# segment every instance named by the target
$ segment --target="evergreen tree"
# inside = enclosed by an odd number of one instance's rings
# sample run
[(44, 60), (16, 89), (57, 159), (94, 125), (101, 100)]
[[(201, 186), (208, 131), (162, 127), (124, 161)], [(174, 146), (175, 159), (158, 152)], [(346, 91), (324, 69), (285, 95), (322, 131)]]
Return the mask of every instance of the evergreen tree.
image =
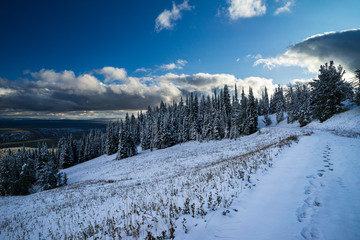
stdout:
[(230, 99), (230, 94), (228, 86), (225, 84), (223, 92), (223, 97), (222, 102), (223, 100), (224, 116), (223, 114), (225, 125), (225, 137), (228, 138), (230, 137), (231, 123), (231, 116), (232, 108)]
[(356, 88), (357, 93), (356, 91), (355, 101), (359, 106), (360, 104), (360, 69), (357, 69), (355, 72), (355, 74), (357, 81), (355, 86)]
[(318, 79), (314, 79), (310, 84), (312, 89), (312, 97), (311, 106), (313, 110), (313, 114), (314, 118), (320, 120), (321, 123), (326, 120), (342, 109), (342, 102), (345, 98), (344, 87), (344, 83), (343, 76), (345, 72), (340, 64), (337, 69), (332, 61), (330, 61), (330, 64), (326, 63), (320, 66), (319, 72)]
[(118, 140), (118, 129), (116, 129), (115, 124), (116, 123), (110, 122), (107, 126), (106, 131), (106, 135), (105, 150), (107, 155), (111, 155), (117, 152)]
[(239, 120), (242, 124), (240, 131), (240, 133), (244, 133), (245, 131), (247, 118), (248, 118), (247, 114), (248, 104), (248, 100), (245, 94), (244, 89), (242, 89), (240, 104), (241, 106), (241, 114), (240, 112), (241, 119)]
[(267, 89), (265, 86), (264, 92), (262, 96), (263, 100), (262, 98), (263, 106), (263, 110), (264, 120), (263, 120), (266, 126), (267, 126), (271, 125), (272, 121), (270, 117), (269, 116), (270, 111), (269, 106), (270, 108), (269, 103), (269, 99)]
[(242, 122), (241, 115), (241, 108), (240, 104), (238, 100), (237, 89), (236, 85), (235, 84), (235, 94), (232, 106), (231, 121), (231, 127), (230, 138), (235, 139), (239, 137), (241, 133)]
[[(299, 116), (298, 120), (299, 120), (300, 127), (302, 127), (310, 123), (312, 119), (312, 113), (310, 103), (310, 94), (308, 91), (304, 90), (302, 93), (302, 104), (299, 111)], [(306, 86), (303, 87), (306, 88)]]
[(246, 124), (245, 131), (244, 129), (245, 134), (251, 134), (255, 132), (256, 132), (257, 128), (258, 120), (257, 108), (256, 107), (255, 100), (252, 89), (250, 86), (249, 88), (248, 102), (247, 111), (247, 115)]
[(23, 148), (15, 154), (9, 151), (7, 155), (0, 159), (0, 195), (23, 195), (31, 193), (64, 185), (66, 184), (66, 175), (63, 173), (59, 173), (58, 169), (50, 152), (49, 152), (45, 143), (39, 145), (39, 149), (35, 150), (31, 153)]
[(78, 163), (81, 163), (85, 161), (85, 136), (84, 134), (80, 140), (79, 139), (78, 145), (79, 143), (78, 150)]
[(130, 120), (128, 114), (126, 114), (125, 121), (126, 122), (120, 122), (119, 142), (119, 145), (117, 157), (118, 160), (133, 156), (137, 154), (137, 151), (135, 143), (130, 130), (131, 126)]
[(274, 96), (274, 100), (273, 100), (275, 104), (276, 108), (276, 117), (277, 123), (282, 122), (280, 121), (284, 120), (284, 113), (286, 109), (286, 104), (284, 96), (282, 87), (278, 86), (278, 87), (275, 92)]
[(213, 127), (213, 139), (218, 140), (224, 138), (225, 132), (224, 126), (221, 120), (221, 118), (220, 114), (216, 114), (215, 119), (215, 121)]
[[(67, 139), (64, 137), (60, 139), (58, 146), (58, 151), (60, 151), (59, 162), (60, 168), (67, 168), (73, 165), (74, 163), (74, 161), (72, 149), (71, 145), (69, 141), (71, 139)], [(91, 160), (91, 157), (90, 158)]]

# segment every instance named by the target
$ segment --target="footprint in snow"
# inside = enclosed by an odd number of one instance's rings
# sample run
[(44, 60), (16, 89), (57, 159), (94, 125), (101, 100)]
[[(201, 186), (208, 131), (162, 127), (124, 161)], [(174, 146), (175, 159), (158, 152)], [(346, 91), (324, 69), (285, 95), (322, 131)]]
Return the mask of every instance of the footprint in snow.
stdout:
[(306, 206), (310, 206), (309, 207), (313, 205), (313, 201), (311, 197), (309, 197), (304, 200), (304, 202), (308, 205)]
[(311, 237), (309, 229), (306, 227), (304, 228), (303, 228), (300, 234), (303, 238), (307, 240), (311, 239)]
[(346, 185), (344, 183), (342, 178), (340, 177), (338, 177), (336, 182), (340, 185), (338, 186), (340, 186), (345, 189), (347, 189)]
[(316, 227), (312, 227), (310, 230), (308, 227), (304, 227), (301, 232), (300, 234), (303, 238), (307, 240), (320, 239), (320, 233), (319, 231)]
[(304, 189), (304, 194), (308, 195), (311, 194), (311, 187), (310, 186), (306, 186)]
[(316, 198), (313, 203), (314, 206), (319, 207), (321, 206), (321, 204), (318, 198)]
[(298, 222), (302, 222), (309, 216), (311, 212), (311, 208), (309, 207), (307, 203), (304, 203), (303, 205), (296, 210), (296, 214)]
[(308, 182), (311, 183), (309, 184), (315, 187), (318, 187), (318, 185), (316, 184), (317, 183), (312, 180)]

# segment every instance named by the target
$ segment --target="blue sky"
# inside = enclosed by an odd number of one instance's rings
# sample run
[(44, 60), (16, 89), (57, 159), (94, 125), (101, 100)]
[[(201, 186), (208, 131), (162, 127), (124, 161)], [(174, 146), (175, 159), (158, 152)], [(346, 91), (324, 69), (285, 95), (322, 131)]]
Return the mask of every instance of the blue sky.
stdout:
[[(0, 97), (3, 98), (0, 104), (0, 115), (5, 116), (23, 116), (36, 112), (39, 116), (66, 117), (70, 112), (77, 116), (81, 111), (85, 117), (115, 116), (108, 112), (145, 109), (147, 103), (156, 104), (161, 100), (168, 101), (190, 91), (199, 91), (199, 81), (203, 89), (207, 90), (218, 87), (222, 84), (237, 83), (241, 86), (254, 85), (269, 84), (286, 84), (295, 79), (307, 79), (315, 77), (320, 64), (333, 59), (336, 64), (342, 64), (350, 75), (354, 67), (358, 62), (358, 58), (350, 63), (343, 59), (349, 50), (340, 48), (349, 41), (357, 48), (358, 44), (352, 34), (340, 38), (347, 40), (336, 44), (325, 39), (338, 37), (344, 30), (358, 29), (360, 21), (360, 1), (351, 0), (337, 1), (287, 0), (235, 0), (209, 1), (197, 0), (181, 1), (59, 1), (21, 1), (13, 0), (0, 2)], [(122, 103), (108, 107), (65, 106), (54, 111), (52, 106), (41, 103), (50, 99), (61, 105), (79, 96), (79, 92), (66, 88), (66, 84), (83, 91), (82, 100), (100, 96), (106, 102), (110, 95)], [(322, 41), (328, 42), (329, 48), (320, 50), (318, 55), (308, 52), (304, 55), (302, 45), (305, 39), (314, 35), (315, 46), (322, 46)], [(29, 107), (22, 104), (15, 105), (8, 102), (24, 102), (20, 93), (25, 87), (34, 90), (25, 99), (33, 101), (43, 107)], [(48, 95), (39, 94), (41, 88), (51, 91)], [(335, 55), (330, 53), (333, 48), (339, 49)], [(93, 91), (103, 87), (102, 91)], [(353, 30), (357, 37), (358, 30)]]

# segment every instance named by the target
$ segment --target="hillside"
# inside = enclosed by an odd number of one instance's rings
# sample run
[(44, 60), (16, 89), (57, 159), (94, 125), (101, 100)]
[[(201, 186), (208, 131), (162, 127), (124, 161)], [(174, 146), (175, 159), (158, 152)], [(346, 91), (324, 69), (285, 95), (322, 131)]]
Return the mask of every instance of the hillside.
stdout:
[(261, 129), (257, 133), (234, 140), (229, 140), (202, 142), (190, 142), (161, 150), (139, 152), (137, 156), (119, 161), (115, 160), (115, 156), (103, 156), (64, 170), (69, 176), (68, 186), (27, 196), (0, 198), (0, 239), (91, 238), (112, 239), (120, 236), (124, 239), (144, 239), (150, 231), (153, 236), (173, 235), (178, 239), (216, 239), (221, 238), (240, 239), (360, 239), (360, 209), (360, 178), (358, 174), (360, 167), (358, 156), (360, 152), (359, 126), (360, 116), (360, 108), (354, 108), (322, 123), (313, 123), (305, 128), (298, 128), (296, 124), (288, 125), (283, 122), (276, 126)]

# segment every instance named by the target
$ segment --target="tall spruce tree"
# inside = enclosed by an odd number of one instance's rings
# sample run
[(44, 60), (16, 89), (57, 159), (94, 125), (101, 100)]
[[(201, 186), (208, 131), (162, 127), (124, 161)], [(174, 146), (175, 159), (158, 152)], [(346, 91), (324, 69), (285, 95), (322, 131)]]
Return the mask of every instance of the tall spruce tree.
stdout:
[(263, 99), (262, 103), (263, 101), (263, 108), (264, 120), (263, 120), (266, 126), (267, 126), (271, 125), (272, 121), (269, 115), (270, 113), (269, 97), (268, 96), (267, 88), (265, 86), (264, 92), (262, 96)]
[(301, 93), (301, 105), (299, 111), (298, 119), (299, 121), (300, 127), (302, 127), (310, 123), (312, 119), (312, 113), (310, 104), (311, 102), (311, 97), (310, 93), (307, 88), (306, 85), (303, 85), (301, 89), (300, 87), (299, 90)]
[(314, 79), (310, 84), (312, 89), (312, 97), (311, 106), (313, 110), (313, 117), (321, 122), (326, 120), (342, 109), (342, 102), (345, 98), (344, 87), (344, 81), (343, 76), (345, 72), (340, 64), (336, 69), (333, 61), (330, 61), (330, 64), (326, 63), (320, 66), (319, 72), (318, 79)]
[(246, 121), (245, 134), (251, 134), (255, 132), (256, 132), (257, 128), (258, 120), (257, 108), (255, 103), (255, 99), (253, 93), (253, 91), (251, 87), (249, 87), (248, 103), (247, 110), (247, 117)]
[(286, 110), (286, 103), (283, 92), (283, 88), (279, 85), (275, 92), (274, 96), (274, 100), (273, 100), (275, 104), (276, 108), (276, 117), (277, 123), (282, 122), (280, 121), (284, 120), (284, 113)]
[(239, 120), (242, 124), (240, 131), (240, 132), (242, 135), (245, 131), (247, 118), (248, 100), (245, 94), (244, 89), (243, 87), (242, 89), (241, 98), (240, 102), (241, 108), (241, 119)]
[(137, 151), (135, 142), (131, 133), (131, 124), (128, 113), (127, 115), (126, 113), (125, 122), (121, 121), (120, 124), (119, 140), (119, 144), (117, 158), (118, 160), (133, 156), (137, 154)]

